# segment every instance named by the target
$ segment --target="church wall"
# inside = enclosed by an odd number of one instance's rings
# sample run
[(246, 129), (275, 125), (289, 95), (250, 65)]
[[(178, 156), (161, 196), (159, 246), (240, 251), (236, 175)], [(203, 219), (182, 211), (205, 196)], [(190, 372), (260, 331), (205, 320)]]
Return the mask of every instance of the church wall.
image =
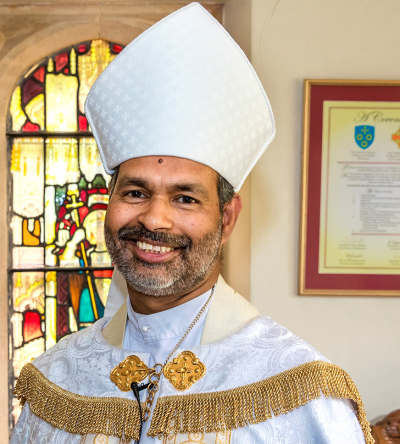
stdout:
[(251, 176), (251, 300), (263, 314), (270, 316), (313, 345), (332, 361), (348, 371), (357, 384), (363, 398), (370, 421), (399, 408), (400, 380), (398, 376), (400, 367), (399, 339), (400, 335), (400, 298), (356, 297), (300, 297), (297, 292), (300, 196), (303, 78), (369, 79), (398, 79), (400, 71), (400, 42), (398, 36), (398, 18), (400, 14), (400, 3), (396, 0), (339, 0), (331, 1), (309, 0), (252, 0), (251, 59), (269, 96), (276, 117), (277, 137), (262, 157)]
[[(232, 234), (231, 238), (225, 248), (224, 254), (225, 258), (223, 272), (224, 277), (235, 290), (248, 299), (250, 298), (250, 179), (248, 178), (244, 183), (239, 193), (242, 199), (243, 205), (242, 211)], [(248, 57), (249, 59), (251, 55), (251, 2), (248, 0), (231, 0), (224, 5), (224, 17), (223, 24)]]

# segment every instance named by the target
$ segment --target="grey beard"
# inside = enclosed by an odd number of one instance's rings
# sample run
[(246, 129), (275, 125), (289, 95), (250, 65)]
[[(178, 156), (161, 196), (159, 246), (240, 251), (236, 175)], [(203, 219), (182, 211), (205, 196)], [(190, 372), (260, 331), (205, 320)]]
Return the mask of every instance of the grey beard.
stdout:
[[(220, 262), (220, 251), (222, 235), (222, 216), (217, 229), (206, 234), (194, 243), (186, 236), (161, 232), (153, 232), (138, 226), (121, 228), (117, 233), (113, 232), (110, 227), (105, 224), (105, 240), (108, 251), (115, 265), (121, 273), (131, 288), (146, 295), (157, 296), (164, 296), (188, 292), (200, 284)], [(168, 262), (162, 263), (147, 263), (135, 257), (127, 245), (130, 238), (142, 238), (181, 248), (180, 254)]]

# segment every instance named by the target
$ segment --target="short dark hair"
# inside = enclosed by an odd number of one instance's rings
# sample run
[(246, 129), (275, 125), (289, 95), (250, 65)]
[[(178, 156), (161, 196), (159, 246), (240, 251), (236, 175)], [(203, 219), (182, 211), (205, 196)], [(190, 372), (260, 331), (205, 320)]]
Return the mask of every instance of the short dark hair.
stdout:
[[(217, 190), (219, 201), (219, 206), (220, 212), (222, 215), (226, 204), (230, 203), (234, 196), (235, 192), (231, 184), (223, 177), (217, 173)], [(111, 177), (109, 184), (109, 191), (110, 199), (113, 194), (118, 177), (119, 173), (119, 166), (117, 166), (114, 171)]]
[(119, 173), (119, 164), (114, 170), (114, 172), (112, 173), (110, 181), (108, 187), (109, 194), (110, 198), (111, 198), (115, 188)]
[(217, 192), (218, 194), (220, 211), (221, 215), (223, 214), (225, 206), (232, 201), (235, 194), (234, 188), (233, 187), (224, 177), (217, 173)]

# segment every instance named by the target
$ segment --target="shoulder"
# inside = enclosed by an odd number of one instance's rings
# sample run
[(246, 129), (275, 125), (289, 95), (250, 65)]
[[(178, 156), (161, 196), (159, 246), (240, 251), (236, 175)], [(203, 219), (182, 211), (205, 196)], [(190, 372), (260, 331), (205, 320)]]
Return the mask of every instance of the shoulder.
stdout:
[(237, 332), (239, 339), (240, 335), (243, 339), (248, 335), (251, 348), (264, 349), (263, 357), (264, 363), (272, 359), (274, 364), (274, 371), (278, 372), (282, 372), (296, 366), (304, 364), (308, 362), (317, 361), (330, 362), (327, 358), (306, 341), (296, 335), (291, 331), (268, 316), (258, 316), (241, 331)]
[[(101, 340), (101, 336), (100, 338), (102, 328), (107, 321), (108, 320), (104, 318), (99, 320), (91, 326), (67, 336), (62, 339), (56, 344), (47, 350), (33, 361), (33, 365), (44, 375), (47, 377), (55, 372), (52, 372), (59, 362), (67, 363), (71, 359), (75, 358), (80, 355), (82, 356), (90, 354), (94, 351)], [(56, 383), (57, 378), (56, 373), (53, 375)]]
[(326, 358), (308, 343), (267, 316), (257, 316), (236, 332), (218, 341), (201, 346), (194, 352), (206, 363), (208, 376), (197, 387), (202, 391), (208, 391), (225, 390), (261, 381), (277, 375), (296, 367), (313, 362), (321, 362), (330, 363)]
[[(231, 349), (235, 350), (235, 356), (238, 356), (238, 364), (243, 359), (255, 358), (260, 367), (262, 379), (306, 362), (318, 360), (328, 361), (325, 357), (309, 344), (269, 317), (261, 315), (253, 305), (232, 288), (220, 276), (215, 289), (215, 293), (207, 316), (201, 344), (219, 352), (230, 353)], [(264, 369), (269, 369), (266, 375)]]
[[(69, 392), (86, 396), (120, 396), (118, 388), (110, 380), (110, 372), (116, 365), (124, 360), (129, 353), (128, 351), (114, 347), (105, 340), (102, 334), (102, 328), (109, 318), (102, 318), (90, 327), (66, 337), (32, 362), (34, 368), (30, 367), (30, 371), (38, 370), (43, 383), (52, 383)], [(21, 372), (28, 371), (24, 368)]]
[[(350, 404), (346, 399), (353, 401), (357, 404), (358, 415), (362, 429), (367, 437), (369, 430), (361, 398), (354, 383), (344, 370), (330, 362), (311, 345), (269, 317), (257, 316), (236, 332), (218, 341), (197, 347), (193, 351), (206, 368), (205, 376), (182, 395), (165, 383), (161, 388), (162, 405), (166, 412), (169, 404), (174, 415), (181, 416), (179, 424), (189, 420), (189, 412), (206, 410), (202, 416), (207, 418), (205, 428), (212, 429), (223, 422), (225, 429), (237, 428), (237, 419), (231, 415), (233, 402), (243, 424), (254, 424), (253, 432), (275, 429), (271, 424), (282, 425), (289, 430), (296, 425), (299, 420), (305, 420), (308, 428), (316, 429), (310, 441), (321, 442), (334, 442), (326, 438), (331, 434), (336, 442), (350, 443), (363, 442), (361, 430)], [(334, 425), (337, 418), (342, 418), (343, 427), (339, 428)], [(345, 425), (350, 422), (358, 437), (354, 439), (355, 435)], [(301, 442), (308, 442), (306, 435), (301, 435)], [(349, 439), (341, 440), (344, 433), (349, 433)], [(286, 422), (288, 415), (294, 420), (290, 424)], [(281, 442), (280, 438), (272, 442)], [(179, 396), (179, 403), (175, 402)], [(248, 409), (252, 405), (256, 408)]]
[(201, 342), (203, 345), (218, 341), (229, 336), (239, 330), (256, 317), (259, 316), (258, 310), (248, 301), (226, 283), (220, 275), (216, 284), (214, 294), (207, 316)]

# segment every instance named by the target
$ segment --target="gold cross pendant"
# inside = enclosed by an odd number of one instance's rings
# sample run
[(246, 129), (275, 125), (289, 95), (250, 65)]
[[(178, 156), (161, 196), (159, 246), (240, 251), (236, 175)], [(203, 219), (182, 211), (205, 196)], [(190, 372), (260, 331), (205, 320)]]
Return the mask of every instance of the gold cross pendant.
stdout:
[(138, 383), (143, 380), (151, 374), (156, 372), (154, 368), (149, 368), (138, 356), (132, 355), (126, 358), (111, 371), (110, 376), (111, 381), (115, 383), (121, 391), (131, 391), (131, 385), (133, 382)]
[(166, 365), (164, 366), (163, 371), (164, 375), (177, 390), (185, 390), (189, 388), (197, 381), (203, 377), (206, 371), (205, 365), (190, 351), (184, 351)]

